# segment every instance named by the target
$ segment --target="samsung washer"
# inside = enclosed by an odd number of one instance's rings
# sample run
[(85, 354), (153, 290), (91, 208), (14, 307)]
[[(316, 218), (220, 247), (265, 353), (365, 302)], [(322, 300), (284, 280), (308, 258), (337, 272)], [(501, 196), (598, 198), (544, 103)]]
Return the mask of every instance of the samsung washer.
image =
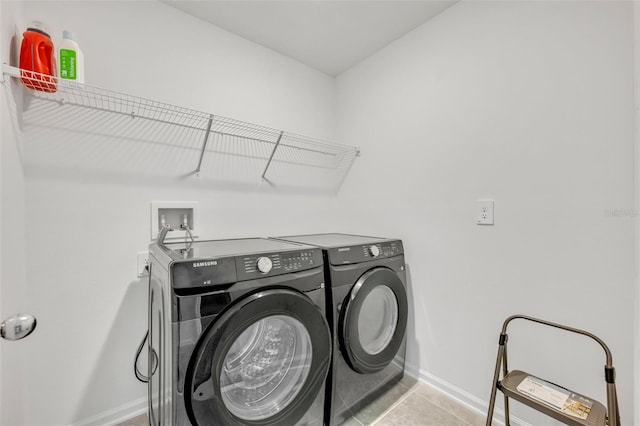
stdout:
[(151, 425), (217, 425), (322, 425), (326, 377), (329, 370), (332, 346), (329, 326), (325, 316), (325, 296), (322, 251), (314, 247), (263, 239), (196, 241), (190, 246), (180, 243), (150, 245), (149, 323), (149, 371), (153, 372), (149, 381), (149, 421)]
[(401, 240), (341, 234), (318, 234), (297, 236), (278, 237), (278, 239), (312, 245), (323, 249), (327, 287), (328, 316), (333, 333), (334, 349), (331, 372), (328, 377), (325, 422), (335, 426), (348, 419), (403, 377), (406, 349), (406, 330), (408, 314), (405, 265), (403, 244)]

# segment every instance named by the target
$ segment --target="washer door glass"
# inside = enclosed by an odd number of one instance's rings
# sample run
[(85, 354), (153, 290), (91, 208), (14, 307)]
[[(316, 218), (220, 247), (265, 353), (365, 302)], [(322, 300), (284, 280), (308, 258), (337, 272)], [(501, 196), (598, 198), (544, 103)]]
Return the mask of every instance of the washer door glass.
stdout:
[(369, 354), (375, 355), (381, 352), (388, 346), (395, 332), (398, 321), (398, 303), (395, 295), (389, 286), (381, 285), (374, 288), (366, 297), (363, 302), (358, 319), (358, 333), (361, 347)]
[[(184, 379), (185, 410), (191, 424), (195, 426), (234, 425), (243, 424), (257, 426), (292, 426), (308, 415), (322, 418), (322, 404), (315, 405), (324, 395), (325, 380), (330, 367), (332, 343), (330, 330), (321, 306), (302, 293), (287, 289), (270, 289), (249, 294), (237, 300), (218, 316), (211, 318), (193, 350)], [(324, 277), (320, 267), (314, 277), (320, 284)], [(324, 296), (323, 290), (316, 290), (313, 296)]]
[(284, 315), (271, 315), (251, 324), (235, 341), (225, 355), (220, 374), (221, 395), (223, 403), (231, 413), (241, 419), (250, 421), (266, 419), (279, 412), (296, 398), (309, 374), (312, 362), (312, 349), (311, 338), (305, 326), (295, 318)]

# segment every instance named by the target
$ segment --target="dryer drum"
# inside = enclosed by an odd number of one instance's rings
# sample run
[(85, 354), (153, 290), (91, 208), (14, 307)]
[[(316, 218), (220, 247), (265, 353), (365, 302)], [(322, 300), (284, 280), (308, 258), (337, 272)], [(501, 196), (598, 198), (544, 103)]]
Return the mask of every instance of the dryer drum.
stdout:
[(357, 322), (359, 341), (363, 349), (370, 355), (375, 355), (383, 351), (389, 344), (397, 327), (398, 317), (398, 306), (395, 295), (391, 289), (385, 285), (381, 285), (372, 289), (363, 301), (359, 316)]

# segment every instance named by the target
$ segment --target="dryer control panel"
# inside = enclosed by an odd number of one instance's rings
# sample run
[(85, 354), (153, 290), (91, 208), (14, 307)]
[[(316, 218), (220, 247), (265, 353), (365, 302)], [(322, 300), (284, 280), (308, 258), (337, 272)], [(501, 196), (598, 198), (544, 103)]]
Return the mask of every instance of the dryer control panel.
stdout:
[(358, 263), (374, 260), (380, 258), (386, 258), (400, 255), (404, 253), (402, 241), (397, 240), (379, 243), (333, 248), (329, 248), (329, 258), (331, 264), (336, 265)]

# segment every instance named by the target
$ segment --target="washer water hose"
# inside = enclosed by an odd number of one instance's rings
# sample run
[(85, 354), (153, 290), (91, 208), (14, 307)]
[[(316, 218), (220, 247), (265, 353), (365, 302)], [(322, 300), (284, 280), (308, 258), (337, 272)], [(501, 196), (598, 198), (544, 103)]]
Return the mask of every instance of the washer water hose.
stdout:
[[(134, 373), (136, 377), (140, 382), (147, 383), (149, 382), (150, 378), (156, 371), (158, 367), (158, 358), (157, 354), (153, 348), (148, 347), (148, 356), (150, 356), (152, 360), (151, 372), (148, 376), (143, 374), (138, 368), (138, 364), (139, 358), (144, 347), (149, 338), (149, 330), (147, 330), (144, 337), (139, 345), (135, 356), (134, 363)], [(148, 269), (149, 278), (148, 285), (150, 290), (151, 282), (151, 264), (149, 264)]]
[[(147, 330), (141, 342), (138, 347), (134, 361), (134, 373), (136, 377), (140, 382), (147, 383), (149, 382), (150, 378), (156, 371), (158, 367), (158, 356), (155, 350), (149, 347), (148, 353), (151, 358), (151, 372), (148, 376), (142, 373), (138, 368), (138, 361), (144, 347), (149, 338), (149, 330)], [(187, 223), (187, 218), (185, 214), (184, 222), (180, 226), (181, 229), (185, 230), (188, 237), (187, 246), (182, 252), (185, 257), (186, 257), (194, 241), (193, 235)], [(161, 229), (158, 236), (158, 244), (164, 247), (164, 240), (167, 234), (171, 229), (169, 225), (165, 224)], [(148, 266), (149, 278), (149, 289), (151, 285), (151, 265)]]
[(151, 376), (156, 372), (158, 365), (158, 360), (156, 352), (150, 347), (149, 353), (152, 357), (152, 363), (153, 365), (151, 373), (149, 376), (144, 375), (138, 368), (138, 360), (145, 344), (148, 339), (149, 331), (147, 331), (137, 350), (136, 355), (134, 362), (134, 373), (136, 377), (140, 382), (147, 383), (149, 382)]

